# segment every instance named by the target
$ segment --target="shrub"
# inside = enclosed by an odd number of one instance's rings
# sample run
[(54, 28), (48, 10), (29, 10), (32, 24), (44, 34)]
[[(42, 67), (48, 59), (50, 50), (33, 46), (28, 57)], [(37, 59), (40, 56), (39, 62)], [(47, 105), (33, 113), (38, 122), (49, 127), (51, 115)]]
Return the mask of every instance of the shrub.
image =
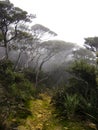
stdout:
[[(5, 122), (10, 119), (10, 120), (14, 118), (20, 119), (21, 118), (25, 118), (31, 114), (29, 110), (29, 106), (27, 105), (30, 99), (34, 96), (35, 92), (35, 90), (33, 86), (33, 83), (28, 80), (24, 75), (22, 72), (14, 72), (13, 69), (13, 64), (9, 61), (4, 60), (0, 61), (0, 90), (2, 90), (2, 93), (0, 93), (0, 124), (2, 127), (4, 123)], [(15, 122), (16, 124), (18, 123), (16, 122)]]
[(55, 106), (58, 111), (58, 112), (62, 117), (70, 119), (73, 118), (79, 104), (79, 100), (78, 95), (74, 94), (75, 95), (70, 95), (67, 93), (65, 88), (60, 89), (62, 90), (57, 91), (55, 95), (53, 96), (52, 101), (52, 102)]
[(70, 118), (75, 115), (79, 115), (81, 117), (80, 115), (83, 114), (82, 118), (87, 119), (93, 120), (93, 121), (98, 123), (98, 83), (97, 79), (98, 75), (97, 73), (98, 71), (96, 67), (97, 66), (91, 65), (83, 61), (76, 61), (70, 68), (69, 73), (70, 71), (71, 77), (66, 87), (67, 88), (62, 89), (61, 91), (57, 91), (54, 95), (53, 99), (53, 103), (57, 108), (59, 110), (60, 116), (61, 114), (64, 118), (65, 114), (68, 118)]
[(79, 99), (77, 95), (76, 94), (72, 95), (66, 94), (64, 105), (65, 107), (68, 119), (70, 119), (74, 117), (76, 111), (78, 106), (79, 106)]

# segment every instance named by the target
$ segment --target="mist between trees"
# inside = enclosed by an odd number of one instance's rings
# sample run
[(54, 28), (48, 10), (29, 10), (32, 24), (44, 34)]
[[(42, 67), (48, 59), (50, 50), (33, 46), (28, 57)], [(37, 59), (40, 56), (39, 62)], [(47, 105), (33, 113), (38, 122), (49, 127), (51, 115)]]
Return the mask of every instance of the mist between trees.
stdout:
[[(68, 119), (69, 120), (79, 118), (79, 120), (82, 120), (92, 122), (96, 125), (97, 130), (98, 118), (98, 67), (97, 62), (98, 64), (97, 56), (98, 44), (97, 46), (98, 37), (91, 37), (85, 38), (85, 42), (82, 48), (74, 43), (67, 42), (60, 40), (52, 40), (53, 37), (58, 36), (55, 32), (46, 27), (42, 25), (38, 24), (33, 25), (32, 23), (36, 16), (35, 14), (29, 14), (25, 11), (19, 8), (14, 6), (10, 1), (0, 1), (0, 105), (0, 128), (10, 130), (15, 127), (17, 127), (21, 122), (21, 118), (26, 119), (31, 114), (28, 105), (28, 101), (32, 99), (37, 97), (39, 92), (44, 92), (48, 89), (51, 90), (51, 96), (52, 94), (51, 102), (54, 107), (56, 107), (57, 113), (62, 119), (62, 116), (64, 120)], [(15, 122), (11, 122), (14, 116), (16, 116)]]

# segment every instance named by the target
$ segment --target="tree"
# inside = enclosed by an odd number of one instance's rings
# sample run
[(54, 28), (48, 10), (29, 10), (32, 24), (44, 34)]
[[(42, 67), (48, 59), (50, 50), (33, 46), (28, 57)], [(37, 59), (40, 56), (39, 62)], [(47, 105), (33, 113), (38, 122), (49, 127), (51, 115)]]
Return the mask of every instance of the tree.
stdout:
[(29, 53), (28, 59), (26, 65), (28, 67), (30, 62), (34, 60), (35, 58), (36, 56), (38, 61), (39, 58), (37, 57), (39, 57), (42, 55), (41, 52), (42, 50), (46, 49), (46, 45), (44, 44), (43, 43), (44, 39), (45, 41), (51, 37), (57, 36), (57, 34), (46, 27), (42, 25), (38, 24), (36, 24), (32, 26), (30, 32), (28, 32), (32, 34), (32, 40), (30, 45), (30, 41), (28, 45), (27, 53)]
[(80, 95), (84, 98), (89, 102), (92, 104), (90, 105), (98, 106), (97, 99), (98, 101), (97, 96), (98, 92), (97, 79), (96, 81), (97, 77), (97, 70), (95, 66), (93, 65), (91, 65), (82, 60), (78, 61), (76, 61), (72, 66), (69, 71), (72, 76), (69, 81), (70, 87), (68, 91), (70, 91), (72, 93), (76, 93)]
[[(44, 64), (45, 63), (53, 57), (56, 53), (56, 50), (58, 49), (55, 49), (51, 46), (50, 46), (46, 43), (43, 42), (44, 36), (46, 39), (46, 34), (47, 36), (48, 37), (57, 35), (56, 34), (56, 33), (45, 27), (41, 25), (38, 26), (34, 25), (35, 26), (39, 28), (32, 28), (35, 30), (28, 30), (28, 26), (26, 29), (26, 26), (24, 27), (20, 25), (20, 31), (19, 29), (21, 35), (17, 36), (18, 37), (14, 39), (11, 45), (13, 50), (13, 47), (18, 53), (18, 57), (14, 67), (14, 71), (15, 70), (19, 67), (20, 62), (21, 64), (21, 59), (24, 54), (25, 54), (26, 58), (27, 56), (24, 66), (22, 66), (22, 69), (30, 67), (31, 62), (32, 63), (32, 67), (35, 72), (36, 82), (36, 87), (38, 83), (39, 82), (43, 81), (43, 78), (41, 80), (39, 79), (40, 75), (42, 72), (42, 68)], [(45, 80), (46, 78), (46, 77), (44, 78)]]
[(33, 48), (32, 49), (33, 44), (32, 40), (33, 42), (33, 38), (32, 34), (29, 33), (25, 31), (26, 32), (21, 31), (20, 35), (15, 39), (13, 41), (11, 45), (11, 48), (10, 49), (15, 51), (19, 54), (18, 55), (17, 59), (14, 60), (16, 61), (14, 65), (14, 70), (16, 70), (19, 66), (19, 64), (21, 60), (22, 55), (25, 54), (26, 54), (28, 58), (26, 64), (25, 62), (24, 67), (28, 67), (28, 62), (30, 55), (29, 55), (31, 51)]
[(85, 38), (85, 47), (90, 50), (96, 52), (98, 48), (98, 37), (87, 37), (89, 38)]
[(46, 37), (49, 38), (57, 35), (57, 34), (46, 27), (42, 26), (44, 25), (36, 24), (30, 28), (27, 26), (26, 25), (24, 26), (20, 24), (19, 29), (20, 35), (16, 36), (18, 37), (14, 39), (11, 45), (12, 48), (10, 49), (14, 49), (13, 48), (19, 52), (19, 53), (16, 64), (15, 66), (17, 66), (14, 68), (18, 67), (18, 66), (21, 61), (21, 57), (23, 56), (24, 52), (28, 58), (27, 59), (25, 65), (24, 63), (24, 67), (27, 67), (25, 68), (29, 67), (29, 63), (35, 59), (36, 56), (37, 58), (40, 54), (40, 50), (45, 49), (43, 48), (47, 45), (43, 44), (45, 45), (42, 44)]
[(0, 46), (1, 46), (5, 47), (6, 53), (6, 59), (8, 59), (8, 55), (9, 47), (10, 42), (14, 39), (19, 35), (20, 35), (20, 33), (19, 28), (18, 28), (20, 24), (25, 24), (23, 23), (31, 22), (31, 19), (36, 17), (34, 16), (36, 15), (28, 15), (28, 13), (17, 7), (14, 7), (14, 5), (8, 1), (0, 1), (0, 35), (2, 36), (0, 36), (2, 39), (1, 38)]
[(98, 105), (98, 81), (96, 80), (98, 75), (97, 74), (96, 72), (98, 71), (94, 65), (91, 65), (82, 60), (80, 61), (75, 61), (69, 69), (70, 75), (69, 79), (66, 84), (67, 85), (60, 88), (62, 90), (57, 91), (54, 95), (53, 100), (52, 98), (54, 104), (59, 111), (61, 115), (65, 117), (66, 115), (72, 119), (72, 116), (80, 115), (78, 116), (81, 117), (88, 120), (88, 119), (94, 121), (97, 125), (98, 123), (98, 111), (97, 113)]
[[(32, 25), (31, 30), (30, 30), (25, 34), (30, 37), (26, 37), (25, 40), (19, 40), (18, 43), (19, 43), (18, 50), (21, 50), (19, 54), (18, 60), (17, 60), (18, 62), (16, 63), (19, 63), (19, 60), (23, 52), (25, 52), (27, 54), (27, 58), (28, 57), (24, 66), (26, 68), (28, 68), (31, 62), (32, 62), (33, 66), (34, 71), (35, 69), (36, 77), (36, 86), (38, 86), (37, 83), (44, 80), (42, 78), (39, 82), (38, 79), (39, 81), (39, 76), (42, 70), (42, 67), (44, 63), (45, 63), (51, 58), (55, 55), (56, 51), (54, 51), (54, 48), (50, 47), (48, 46), (50, 45), (45, 45), (47, 44), (42, 42), (47, 39), (46, 38), (46, 37), (49, 38), (53, 36), (56, 36), (57, 34), (46, 27), (42, 26), (44, 25), (37, 24), (33, 26)], [(25, 28), (24, 31), (26, 31)], [(46, 79), (45, 77), (44, 79)]]
[(80, 48), (78, 49), (73, 51), (73, 53), (75, 60), (79, 60), (80, 59), (84, 60), (89, 63), (94, 64), (95, 64), (96, 60), (96, 57), (92, 51), (91, 53), (91, 51), (84, 48)]
[(38, 86), (38, 84), (48, 78), (49, 77), (44, 76), (46, 77), (40, 77), (40, 74), (42, 74), (43, 68), (43, 67), (50, 59), (56, 55), (59, 51), (57, 48), (54, 48), (50, 45), (44, 43), (46, 42), (41, 43), (39, 46), (38, 46), (34, 48), (34, 52), (33, 50), (32, 53), (31, 58), (29, 62), (29, 67), (30, 65), (33, 69), (35, 73), (35, 79), (36, 77), (35, 83), (36, 81), (35, 85), (36, 84), (35, 86)]
[[(37, 71), (37, 75), (39, 74), (39, 70), (40, 72), (43, 65), (43, 64), (51, 58), (53, 54), (51, 50), (46, 49), (45, 45), (42, 45), (43, 40), (45, 40), (51, 36), (56, 36), (57, 34), (46, 27), (42, 26), (44, 25), (37, 24), (33, 26), (30, 28), (25, 25), (27, 24), (25, 23), (33, 21), (30, 19), (35, 18), (35, 15), (28, 15), (28, 13), (17, 7), (16, 7), (8, 1), (4, 1), (0, 2), (0, 32), (1, 30), (0, 37), (0, 45), (4, 47), (5, 47), (6, 57), (7, 60), (9, 55), (8, 56), (9, 49), (13, 49), (18, 52), (19, 52), (18, 58), (15, 64), (14, 68), (15, 70), (18, 66), (22, 55), (24, 53), (28, 56), (27, 61), (24, 65), (24, 67), (28, 67), (28, 66), (30, 62), (35, 60), (36, 58), (36, 64), (38, 64), (37, 67), (39, 67)], [(42, 53), (44, 49), (45, 54), (44, 55), (44, 57)], [(46, 54), (46, 57), (45, 55)]]
[(34, 39), (40, 42), (42, 42), (48, 40), (52, 37), (57, 36), (57, 34), (56, 33), (52, 31), (48, 28), (40, 24), (36, 24), (32, 26), (31, 29), (32, 34)]
[(47, 79), (47, 77), (43, 77), (43, 78), (39, 80), (39, 75), (42, 70), (43, 65), (48, 61), (55, 55), (56, 55), (57, 51), (56, 49), (51, 49), (47, 48), (44, 44), (44, 50), (42, 50), (42, 54), (41, 52), (39, 56), (38, 58), (39, 58), (38, 62), (35, 63), (37, 63), (36, 74), (36, 86), (38, 86), (38, 83), (46, 79)]

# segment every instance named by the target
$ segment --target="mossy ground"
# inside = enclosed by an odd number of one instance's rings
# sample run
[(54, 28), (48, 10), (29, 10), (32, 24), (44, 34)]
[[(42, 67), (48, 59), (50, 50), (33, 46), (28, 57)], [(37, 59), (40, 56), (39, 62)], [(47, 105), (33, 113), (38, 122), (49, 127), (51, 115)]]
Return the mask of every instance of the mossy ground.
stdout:
[(26, 120), (24, 124), (18, 127), (18, 130), (91, 130), (90, 128), (86, 127), (85, 123), (77, 121), (63, 121), (56, 117), (54, 113), (54, 107), (50, 104), (51, 100), (51, 97), (47, 94), (40, 94), (38, 99), (34, 99), (30, 101), (30, 107), (32, 114), (32, 116), (29, 116)]

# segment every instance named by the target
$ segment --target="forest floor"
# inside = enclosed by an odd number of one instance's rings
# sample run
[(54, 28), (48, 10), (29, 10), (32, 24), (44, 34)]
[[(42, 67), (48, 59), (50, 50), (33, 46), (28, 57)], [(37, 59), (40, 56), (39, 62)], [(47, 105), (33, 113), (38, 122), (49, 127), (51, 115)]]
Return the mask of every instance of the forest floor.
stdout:
[(88, 128), (89, 127), (84, 126), (83, 122), (73, 121), (62, 121), (61, 119), (57, 118), (55, 112), (54, 112), (55, 110), (53, 106), (52, 106), (50, 102), (51, 102), (51, 96), (47, 95), (49, 94), (43, 93), (45, 94), (40, 94), (38, 99), (34, 99), (30, 101), (30, 108), (32, 115), (33, 116), (29, 116), (26, 120), (24, 124), (19, 126), (18, 129), (19, 130), (92, 130)]

